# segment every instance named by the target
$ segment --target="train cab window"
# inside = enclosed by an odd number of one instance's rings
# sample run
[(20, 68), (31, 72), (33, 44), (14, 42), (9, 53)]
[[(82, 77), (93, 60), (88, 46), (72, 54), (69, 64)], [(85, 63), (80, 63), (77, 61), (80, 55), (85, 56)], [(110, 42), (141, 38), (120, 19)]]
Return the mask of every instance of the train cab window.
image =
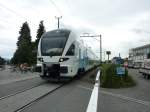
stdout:
[(72, 44), (66, 54), (68, 56), (73, 56), (75, 53), (75, 46), (76, 45)]

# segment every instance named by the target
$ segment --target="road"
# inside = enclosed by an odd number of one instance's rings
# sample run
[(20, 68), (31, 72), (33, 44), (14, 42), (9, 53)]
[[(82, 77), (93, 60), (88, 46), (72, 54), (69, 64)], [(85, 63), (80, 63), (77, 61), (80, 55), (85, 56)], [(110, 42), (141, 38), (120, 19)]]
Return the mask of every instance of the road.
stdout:
[[(141, 74), (140, 74), (136, 71), (138, 70), (130, 69), (128, 74), (131, 74), (137, 83), (137, 86), (130, 88), (116, 89), (112, 89), (100, 88), (98, 100), (98, 112), (150, 112), (150, 100), (149, 96), (150, 92), (150, 80), (144, 79)], [(26, 108), (21, 111), (24, 112), (42, 112), (40, 111), (47, 112), (86, 112), (87, 107), (89, 102), (91, 93), (93, 88), (93, 84), (88, 82), (88, 81), (83, 80), (84, 78), (76, 80), (75, 80), (52, 92), (36, 102), (30, 105)], [(44, 81), (37, 77), (35, 78), (34, 78), (22, 81), (10, 83), (8, 84), (0, 85), (1, 88), (0, 93), (1, 96), (8, 95), (8, 93), (14, 93), (20, 90), (27, 89), (28, 87), (35, 86), (45, 83)], [(22, 96), (29, 100), (33, 98), (33, 100), (35, 96), (40, 97), (38, 96), (42, 95), (40, 94), (50, 90), (47, 88), (56, 88), (53, 86), (58, 86), (59, 84), (50, 83), (46, 83), (47, 86), (39, 87), (26, 91), (19, 96), (19, 95), (14, 96), (20, 98), (13, 103), (17, 103), (15, 104), (20, 103), (25, 104), (24, 101), (19, 101), (19, 99), (23, 99)], [(0, 106), (4, 106), (5, 107), (4, 103), (9, 102), (16, 99), (13, 96), (11, 99), (1, 102), (0, 100)], [(31, 96), (27, 95), (29, 94), (33, 94)], [(7, 112), (9, 111), (5, 111), (3, 112)], [(10, 109), (12, 108), (11, 106)]]
[(12, 94), (16, 93), (16, 92), (25, 90), (39, 85), (45, 82), (44, 80), (40, 80), (42, 79), (38, 77), (30, 79), (27, 80), (19, 81), (11, 83), (0, 85), (0, 89), (1, 87), (0, 92), (0, 97), (2, 97)]
[[(42, 80), (38, 77), (34, 77), (36, 78), (26, 79), (28, 80), (22, 80), (14, 82), (3, 84), (0, 85), (1, 88), (0, 93), (0, 97), (2, 97), (6, 96), (10, 94), (13, 94), (19, 91), (21, 91), (21, 93), (19, 93), (13, 96), (0, 100), (0, 108), (1, 112), (13, 112), (18, 109), (39, 97), (40, 97), (45, 94), (46, 94), (59, 86), (61, 84), (57, 83), (47, 82)], [(87, 107), (90, 97), (91, 91), (88, 92), (83, 89), (79, 87), (80, 82), (81, 84), (80, 80), (78, 80), (74, 79), (73, 81), (68, 84), (66, 84), (61, 88), (41, 99), (37, 102), (30, 106), (24, 110), (22, 111), (27, 111), (31, 108), (33, 112), (36, 111), (36, 112), (40, 111), (44, 108), (46, 108), (43, 106), (47, 106), (45, 111), (60, 111), (64, 110), (64, 112), (69, 111), (77, 111), (76, 108), (78, 108), (79, 112), (85, 111)], [(34, 106), (39, 108), (40, 106), (40, 109), (35, 109), (34, 111)], [(31, 89), (29, 88), (34, 87), (34, 86), (36, 87)], [(51, 106), (51, 107), (49, 106), (50, 104)], [(28, 89), (30, 90), (25, 90)], [(45, 105), (44, 103), (45, 101)]]
[(142, 75), (139, 72), (138, 74), (138, 70), (134, 69), (129, 69), (129, 74), (133, 77), (137, 84), (136, 86), (131, 88), (115, 89), (106, 89), (102, 88), (100, 89), (99, 98), (99, 105), (98, 107), (100, 111), (98, 112), (150, 112), (150, 96), (150, 80), (144, 79)]
[(71, 84), (64, 86), (65, 87), (59, 89), (50, 95), (40, 100), (40, 101), (26, 109), (22, 112), (43, 112), (41, 111), (48, 112), (85, 112), (90, 98), (91, 92), (92, 91), (86, 91), (83, 89), (79, 87), (79, 82), (69, 83)]
[(19, 72), (10, 72), (9, 68), (8, 70), (9, 66), (6, 66), (6, 69), (2, 71), (0, 71), (0, 97), (2, 97), (12, 94), (19, 92), (17, 91), (22, 91), (28, 89), (39, 85), (45, 82), (45, 81), (41, 79), (37, 73), (32, 73), (30, 72), (22, 74)]

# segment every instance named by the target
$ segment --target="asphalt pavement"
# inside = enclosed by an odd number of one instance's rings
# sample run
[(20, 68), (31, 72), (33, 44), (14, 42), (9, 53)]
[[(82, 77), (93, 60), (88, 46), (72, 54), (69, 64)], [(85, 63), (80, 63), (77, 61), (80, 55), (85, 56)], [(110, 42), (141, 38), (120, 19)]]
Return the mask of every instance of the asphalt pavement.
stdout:
[[(117, 89), (112, 89), (100, 88), (99, 92), (98, 103), (98, 108), (97, 112), (150, 112), (150, 100), (149, 96), (150, 92), (150, 80), (145, 79), (142, 75), (138, 73), (138, 70), (133, 69), (129, 69), (129, 73), (137, 83), (136, 87)], [(37, 102), (24, 109), (23, 112), (86, 112), (87, 107), (89, 102), (93, 87), (93, 84), (81, 79), (79, 79), (71, 82), (53, 92), (45, 97), (41, 99)], [(33, 85), (39, 84), (44, 82), (42, 80), (38, 78), (28, 80), (24, 81), (20, 81), (15, 83), (4, 85), (0, 85), (2, 89), (1, 91), (0, 89), (0, 95), (6, 95), (6, 93), (11, 93), (11, 91), (13, 91), (17, 88), (23, 89)], [(48, 84), (51, 85), (51, 83)]]
[(118, 89), (110, 89), (100, 88), (99, 97), (99, 99), (98, 112), (150, 112), (150, 96), (149, 98), (150, 92), (150, 80), (148, 80), (143, 78), (142, 74), (138, 73), (138, 70), (136, 69), (129, 69), (129, 73), (133, 78), (136, 82), (138, 84), (134, 87)]
[(0, 71), (0, 98), (8, 95), (16, 93), (16, 92), (25, 90), (39, 85), (45, 83), (45, 81), (41, 79), (37, 73), (32, 73), (30, 72), (21, 74), (21, 72), (11, 72), (8, 65), (7, 67), (6, 65), (6, 69), (2, 71)]
[(68, 84), (62, 88), (61, 88), (57, 90), (53, 93), (50, 95), (49, 95), (42, 99), (38, 102), (24, 110), (23, 112), (86, 112), (86, 111), (89, 101), (91, 93), (91, 91), (88, 91), (83, 89), (78, 86), (83, 83), (76, 81), (69, 84)]
[[(78, 86), (80, 82), (79, 80), (74, 80), (74, 81), (67, 84), (66, 85), (47, 96), (25, 109), (24, 111), (28, 111), (31, 109), (32, 112), (40, 112), (44, 110), (44, 111), (53, 112), (58, 111), (63, 112), (61, 111), (68, 112), (74, 112), (79, 111), (77, 112), (82, 112), (86, 111), (89, 100), (90, 99), (91, 91), (88, 92)], [(40, 87), (40, 88), (39, 92), (34, 92), (34, 95), (32, 91), (35, 91), (34, 88), (7, 98), (2, 100), (0, 100), (0, 105), (1, 111), (6, 112), (14, 111), (14, 110), (18, 108), (22, 105), (25, 104), (31, 100), (33, 100), (35, 96), (40, 96), (39, 93), (42, 94), (42, 90), (43, 92), (44, 90), (43, 95), (46, 90), (47, 92), (48, 90), (47, 86), (45, 91), (43, 87), (38, 86)], [(38, 77), (34, 77), (36, 78), (33, 78), (25, 80), (15, 81), (10, 83), (2, 84), (0, 86), (0, 97), (2, 97), (6, 96), (10, 94), (13, 94), (19, 91), (21, 91), (32, 87), (37, 86), (41, 84), (46, 82)], [(0, 81), (10, 79), (21, 78), (22, 74), (23, 76), (27, 74), (23, 74), (13, 73), (12, 74), (7, 70), (6, 70), (2, 72), (1, 77), (5, 77), (6, 78), (2, 78)], [(49, 86), (51, 87), (54, 83), (48, 82)], [(92, 86), (94, 84), (90, 84), (92, 88)], [(6, 72), (6, 74), (8, 75), (4, 76)], [(4, 107), (8, 106), (7, 107), (7, 108)]]
[(135, 87), (126, 88), (118, 89), (106, 89), (102, 88), (101, 90), (108, 91), (106, 92), (111, 92), (115, 94), (119, 94), (130, 97), (137, 99), (146, 101), (150, 101), (150, 96), (149, 98), (150, 92), (150, 88), (149, 90), (150, 86), (150, 80), (144, 78), (142, 74), (138, 72), (138, 69), (129, 69), (129, 75), (131, 75), (137, 84)]
[(27, 80), (19, 81), (7, 84), (0, 85), (0, 97), (3, 97), (8, 95), (13, 94), (19, 91), (21, 91), (32, 88), (33, 87), (40, 85), (44, 83), (45, 83), (45, 81), (38, 77), (36, 78), (29, 79)]
[[(98, 103), (98, 107), (97, 112), (150, 112), (150, 100), (149, 96), (150, 92), (150, 80), (144, 79), (144, 77), (139, 73), (137, 69), (129, 69), (129, 73), (133, 78), (136, 82), (138, 84), (134, 87), (126, 88), (116, 89), (112, 89), (100, 88), (99, 92)], [(88, 92), (91, 91), (92, 91), (92, 87), (90, 84), (82, 83), (77, 86), (83, 89)], [(83, 112), (85, 112), (84, 110)]]
[(24, 106), (27, 106), (35, 102), (39, 99), (44, 97), (45, 95), (49, 94), (55, 90), (56, 89), (62, 86), (60, 85), (62, 84), (51, 84), (51, 85), (47, 83), (48, 84), (44, 84), (31, 89), (20, 93), (10, 97), (3, 99), (0, 100), (0, 112), (14, 112), (18, 111), (17, 112), (23, 109)]

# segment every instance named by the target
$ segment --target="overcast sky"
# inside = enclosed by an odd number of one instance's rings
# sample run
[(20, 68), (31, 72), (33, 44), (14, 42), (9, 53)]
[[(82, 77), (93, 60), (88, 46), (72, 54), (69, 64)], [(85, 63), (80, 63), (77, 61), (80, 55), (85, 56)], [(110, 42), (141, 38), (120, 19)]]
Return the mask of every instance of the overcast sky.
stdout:
[[(75, 28), (81, 30), (82, 32), (86, 32), (98, 34), (102, 34), (102, 43), (103, 51), (108, 50), (112, 51), (112, 56), (118, 56), (120, 52), (122, 57), (127, 57), (129, 48), (131, 48), (147, 44), (150, 42), (150, 0), (4, 0), (0, 0), (0, 56), (7, 58), (11, 58), (16, 49), (16, 42), (18, 38), (20, 28), (23, 22), (28, 21), (31, 31), (31, 35), (33, 40), (35, 40), (37, 30), (40, 20), (44, 20), (44, 24), (46, 27), (46, 31), (51, 30), (57, 28), (57, 22), (54, 16), (64, 16), (61, 20), (61, 26), (67, 26)], [(86, 42), (91, 46), (94, 51), (98, 51), (99, 43), (93, 39), (87, 39)]]

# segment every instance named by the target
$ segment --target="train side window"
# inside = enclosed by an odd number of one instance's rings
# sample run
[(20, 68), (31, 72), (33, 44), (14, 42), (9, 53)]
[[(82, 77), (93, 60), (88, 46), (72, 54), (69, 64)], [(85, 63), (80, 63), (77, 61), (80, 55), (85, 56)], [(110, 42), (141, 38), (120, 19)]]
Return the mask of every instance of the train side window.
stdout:
[(73, 56), (75, 53), (75, 46), (76, 45), (72, 44), (66, 54), (66, 55), (71, 56)]

